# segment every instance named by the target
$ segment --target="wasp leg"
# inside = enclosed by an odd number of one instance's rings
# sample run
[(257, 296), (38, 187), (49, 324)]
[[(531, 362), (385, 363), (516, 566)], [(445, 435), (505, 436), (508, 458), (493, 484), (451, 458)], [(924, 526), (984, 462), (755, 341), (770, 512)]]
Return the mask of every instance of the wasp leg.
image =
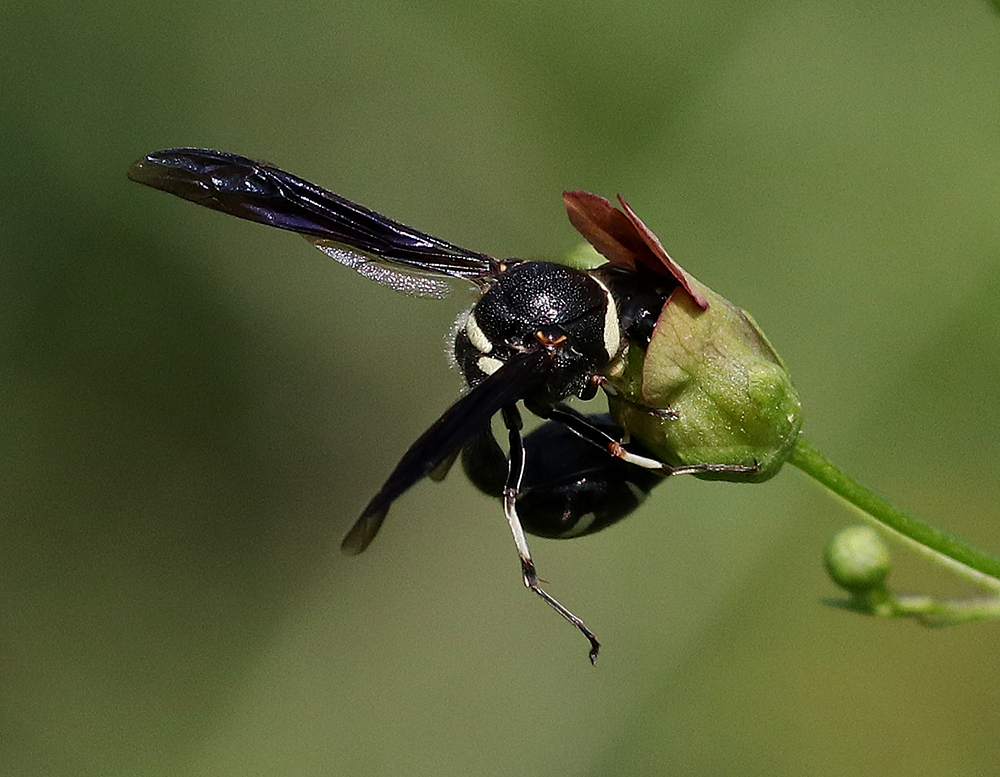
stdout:
[[(558, 404), (544, 410), (543, 417), (561, 422), (584, 439), (608, 451), (610, 455), (640, 467), (662, 472), (664, 476), (688, 474), (713, 473), (717, 472), (724, 473), (755, 474), (759, 469), (759, 465), (738, 465), (707, 463), (679, 466), (673, 466), (650, 457), (644, 456), (628, 451), (620, 441), (594, 425), (587, 416), (564, 404)], [(543, 414), (533, 409), (536, 414)]]
[(524, 471), (525, 461), (523, 440), (521, 434), (522, 420), (515, 404), (502, 409), (504, 423), (508, 431), (509, 445), (509, 459), (507, 480), (503, 490), (503, 503), (505, 515), (509, 524), (520, 559), (524, 585), (539, 596), (566, 620), (573, 625), (589, 640), (591, 648), (589, 654), (590, 662), (594, 664), (600, 649), (600, 643), (581, 619), (576, 616), (540, 587), (539, 580), (516, 509), (516, 501)]
[(606, 394), (615, 398), (616, 401), (629, 406), (654, 417), (662, 419), (675, 420), (679, 418), (679, 414), (673, 409), (669, 407), (661, 408), (650, 406), (632, 399), (626, 396), (613, 386), (607, 378), (601, 375), (595, 375), (594, 380), (596, 385), (603, 389)]

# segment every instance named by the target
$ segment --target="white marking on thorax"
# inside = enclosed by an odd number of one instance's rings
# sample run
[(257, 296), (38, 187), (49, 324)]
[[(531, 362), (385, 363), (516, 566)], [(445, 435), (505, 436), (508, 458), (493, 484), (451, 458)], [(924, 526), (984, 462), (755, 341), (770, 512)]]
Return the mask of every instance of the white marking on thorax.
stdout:
[(482, 356), (477, 361), (478, 368), (486, 375), (492, 375), (503, 366), (503, 362), (495, 358), (486, 356)]
[(465, 331), (472, 345), (480, 352), (484, 354), (489, 354), (493, 349), (493, 344), (486, 336), (478, 324), (473, 312), (470, 312), (465, 323)]
[(604, 332), (604, 345), (609, 359), (615, 358), (621, 346), (621, 328), (616, 304), (613, 296), (605, 284), (595, 277), (594, 279), (605, 293), (607, 302), (605, 315)]

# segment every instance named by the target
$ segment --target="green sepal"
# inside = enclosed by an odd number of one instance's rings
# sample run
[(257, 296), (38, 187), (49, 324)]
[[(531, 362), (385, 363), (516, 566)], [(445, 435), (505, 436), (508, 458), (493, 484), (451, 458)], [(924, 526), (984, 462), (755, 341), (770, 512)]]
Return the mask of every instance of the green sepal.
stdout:
[[(686, 292), (678, 288), (665, 305), (647, 351), (633, 346), (610, 376), (611, 384), (622, 396), (610, 398), (610, 408), (619, 424), (661, 459), (670, 465), (722, 464), (757, 468), (754, 473), (703, 473), (702, 478), (759, 482), (774, 477), (793, 451), (802, 424), (801, 403), (783, 362), (749, 314), (692, 278), (693, 285), (710, 304), (707, 310), (700, 309)], [(645, 407), (673, 410), (673, 417), (651, 414)]]

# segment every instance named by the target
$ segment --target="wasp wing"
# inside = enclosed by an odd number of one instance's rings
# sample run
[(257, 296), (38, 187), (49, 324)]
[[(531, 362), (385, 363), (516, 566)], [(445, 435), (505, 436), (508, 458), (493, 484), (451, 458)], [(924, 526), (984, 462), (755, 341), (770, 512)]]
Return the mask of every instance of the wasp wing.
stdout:
[(453, 458), (468, 441), (487, 428), (492, 417), (504, 407), (515, 404), (538, 382), (544, 379), (552, 358), (545, 351), (540, 350), (514, 357), (454, 403), (406, 452), (380, 490), (371, 500), (360, 517), (343, 540), (342, 551), (351, 555), (362, 552), (370, 543), (378, 531), (392, 503), (407, 490), (424, 477), (431, 474), (445, 462)]
[(271, 165), (227, 152), (192, 148), (171, 148), (151, 153), (134, 163), (128, 173), (130, 179), (230, 215), (302, 234), (327, 254), (382, 284), (407, 292), (441, 297), (448, 287), (439, 280), (409, 276), (401, 272), (453, 277), (478, 282), (497, 273), (497, 262), (488, 255), (464, 249), (400, 223)]

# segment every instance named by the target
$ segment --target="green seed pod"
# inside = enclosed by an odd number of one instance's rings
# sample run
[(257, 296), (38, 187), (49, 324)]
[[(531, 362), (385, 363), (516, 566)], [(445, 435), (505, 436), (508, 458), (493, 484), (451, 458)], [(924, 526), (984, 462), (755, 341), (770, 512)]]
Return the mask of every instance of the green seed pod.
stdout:
[[(698, 477), (759, 482), (774, 476), (792, 453), (801, 427), (801, 405), (784, 363), (749, 314), (687, 275), (692, 290), (702, 295), (709, 306), (705, 310), (683, 289), (677, 289), (665, 304), (646, 352), (634, 346), (611, 378), (611, 384), (621, 395), (610, 399), (611, 410), (621, 426), (666, 462), (676, 466), (706, 463), (756, 467), (753, 473), (703, 473)], [(647, 407), (673, 411), (670, 416), (650, 414)]]

